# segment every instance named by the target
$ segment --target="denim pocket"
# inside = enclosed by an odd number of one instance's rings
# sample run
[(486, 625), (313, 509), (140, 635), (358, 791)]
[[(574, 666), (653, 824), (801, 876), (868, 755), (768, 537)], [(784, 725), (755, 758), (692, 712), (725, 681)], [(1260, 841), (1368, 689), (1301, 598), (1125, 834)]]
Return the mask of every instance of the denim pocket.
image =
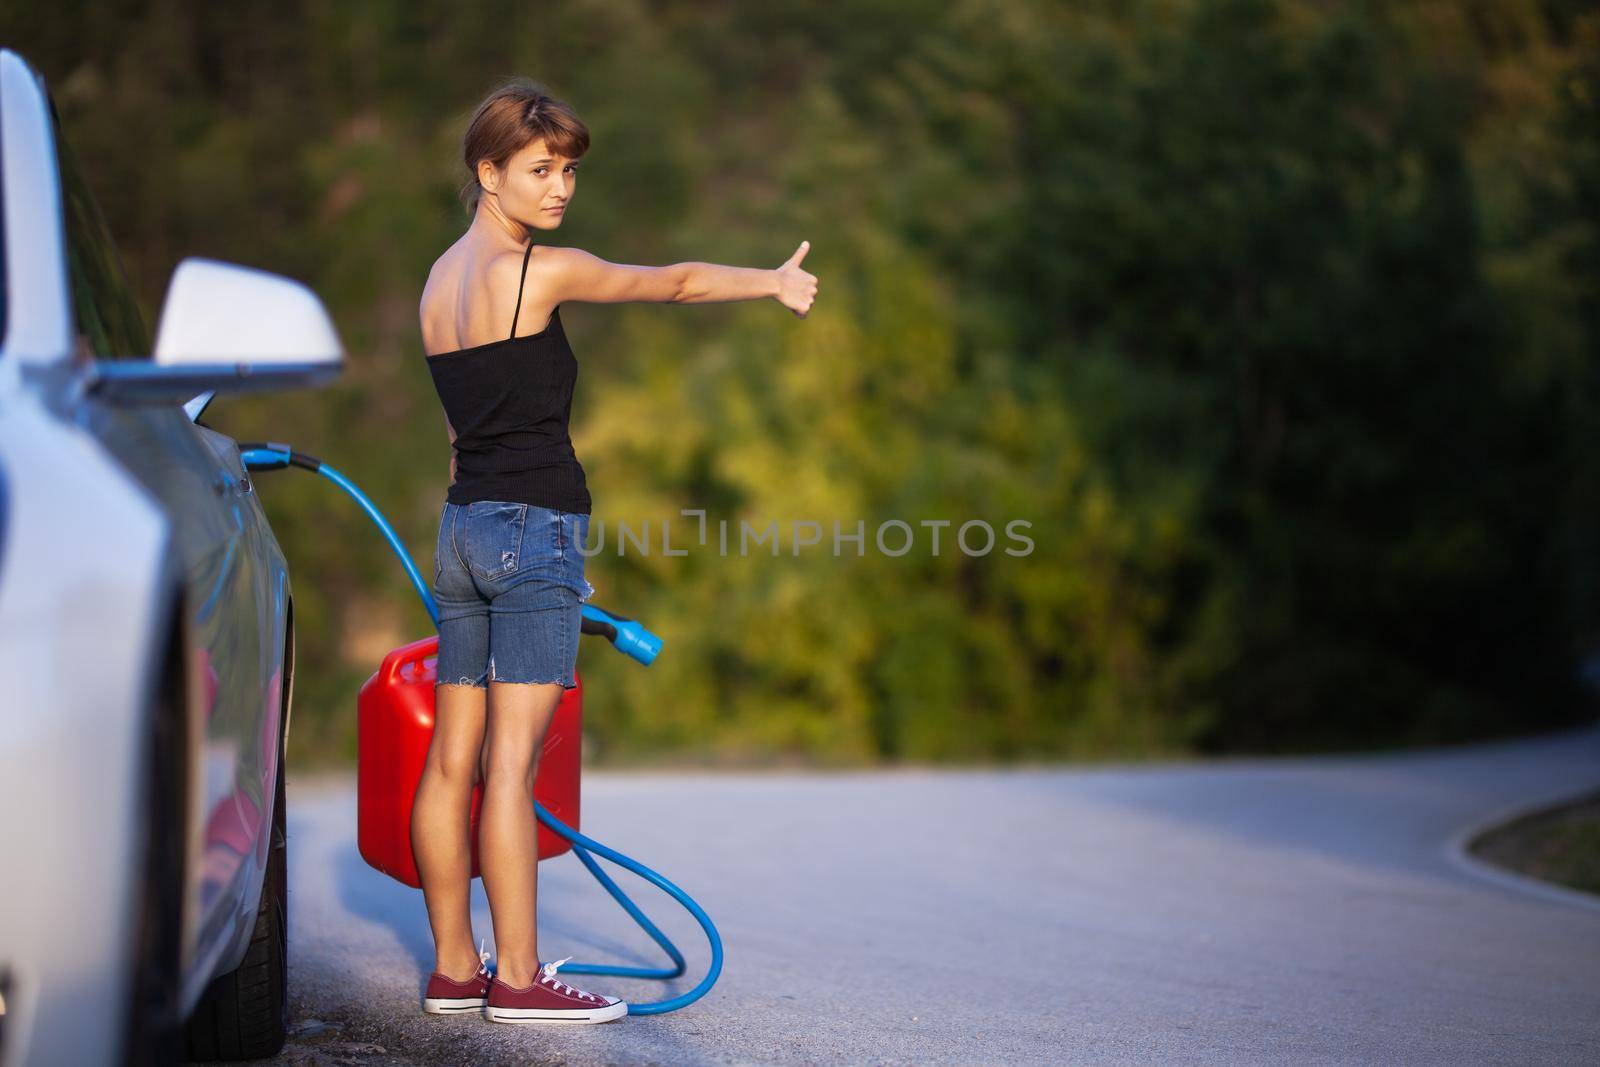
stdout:
[(465, 513), (465, 530), (464, 561), (475, 576), (485, 581), (491, 581), (515, 571), (519, 565), (528, 506), (520, 503), (497, 501), (474, 501), (467, 505)]
[(524, 568), (531, 565), (557, 563), (565, 557), (567, 536), (563, 520), (564, 513), (547, 507), (534, 505), (528, 507), (521, 564)]

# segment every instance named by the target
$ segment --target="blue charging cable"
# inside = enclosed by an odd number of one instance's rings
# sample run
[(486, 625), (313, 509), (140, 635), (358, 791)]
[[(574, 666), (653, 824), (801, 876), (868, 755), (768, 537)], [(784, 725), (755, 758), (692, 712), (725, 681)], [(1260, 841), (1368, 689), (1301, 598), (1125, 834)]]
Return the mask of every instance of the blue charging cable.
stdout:
[[(562, 965), (562, 972), (667, 980), (681, 976), (687, 967), (683, 954), (596, 862), (594, 853), (650, 881), (679, 902), (698, 922), (709, 940), (712, 956), (708, 972), (696, 986), (675, 998), (644, 1004), (629, 1004), (629, 1015), (661, 1014), (687, 1006), (706, 994), (719, 978), (723, 959), (722, 940), (712, 920), (693, 898), (659, 873), (565, 824), (534, 799), (537, 818), (570, 843), (574, 854), (617, 902), (673, 960), (673, 969), (647, 968), (578, 963)], [(351, 497), (374, 523), (398, 559), (437, 628), (438, 612), (435, 600), (393, 527), (365, 494), (339, 471), (313, 457), (277, 442), (253, 442), (240, 445), (241, 460), (248, 471), (272, 470), (295, 466), (324, 476)], [(584, 603), (582, 632), (605, 637), (615, 648), (648, 666), (660, 651), (661, 639), (633, 620)]]

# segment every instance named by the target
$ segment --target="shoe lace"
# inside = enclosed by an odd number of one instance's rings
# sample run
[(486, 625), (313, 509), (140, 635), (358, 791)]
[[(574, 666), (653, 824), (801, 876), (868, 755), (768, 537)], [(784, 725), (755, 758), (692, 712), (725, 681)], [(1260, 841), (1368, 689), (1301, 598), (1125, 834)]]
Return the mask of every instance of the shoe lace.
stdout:
[(574, 957), (567, 957), (561, 960), (544, 964), (541, 970), (540, 982), (549, 984), (559, 990), (564, 989), (570, 994), (581, 998), (596, 999), (593, 995), (578, 989), (556, 979), (555, 975), (559, 967), (572, 959)]

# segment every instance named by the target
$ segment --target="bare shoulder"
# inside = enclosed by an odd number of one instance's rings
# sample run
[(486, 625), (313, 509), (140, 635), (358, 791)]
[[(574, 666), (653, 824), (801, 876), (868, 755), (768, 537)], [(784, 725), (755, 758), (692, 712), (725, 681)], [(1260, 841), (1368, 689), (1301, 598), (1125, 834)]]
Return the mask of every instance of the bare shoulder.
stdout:
[(543, 292), (560, 292), (564, 281), (598, 261), (593, 255), (579, 248), (549, 245), (537, 245), (529, 258), (528, 271), (529, 285), (538, 285)]
[[(513, 302), (522, 274), (524, 251), (501, 250), (493, 253), (482, 263), (483, 282), (492, 293), (503, 295), (507, 307)], [(529, 259), (529, 276), (533, 273), (532, 261), (538, 257), (539, 249), (535, 248)], [(509, 292), (505, 292), (507, 284), (509, 282)]]
[[(518, 329), (525, 334), (527, 325), (543, 306), (545, 318), (552, 303), (546, 299), (533, 265), (541, 250), (536, 246), (527, 256), (528, 268), (525, 277), (523, 271), (525, 251), (503, 251), (494, 253), (482, 264), (482, 283), (485, 294), (485, 302), (491, 322), (499, 324), (502, 333), (515, 316), (523, 323)], [(521, 306), (517, 301), (521, 293)]]

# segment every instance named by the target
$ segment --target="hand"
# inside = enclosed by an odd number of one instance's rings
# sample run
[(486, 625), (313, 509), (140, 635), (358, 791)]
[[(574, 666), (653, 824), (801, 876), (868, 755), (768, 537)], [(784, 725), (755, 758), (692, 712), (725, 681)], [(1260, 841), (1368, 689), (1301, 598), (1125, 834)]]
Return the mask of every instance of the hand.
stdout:
[(799, 317), (804, 318), (809, 311), (818, 289), (817, 278), (801, 268), (799, 264), (809, 249), (809, 241), (802, 241), (797, 249), (786, 262), (777, 269), (779, 288), (776, 298)]

